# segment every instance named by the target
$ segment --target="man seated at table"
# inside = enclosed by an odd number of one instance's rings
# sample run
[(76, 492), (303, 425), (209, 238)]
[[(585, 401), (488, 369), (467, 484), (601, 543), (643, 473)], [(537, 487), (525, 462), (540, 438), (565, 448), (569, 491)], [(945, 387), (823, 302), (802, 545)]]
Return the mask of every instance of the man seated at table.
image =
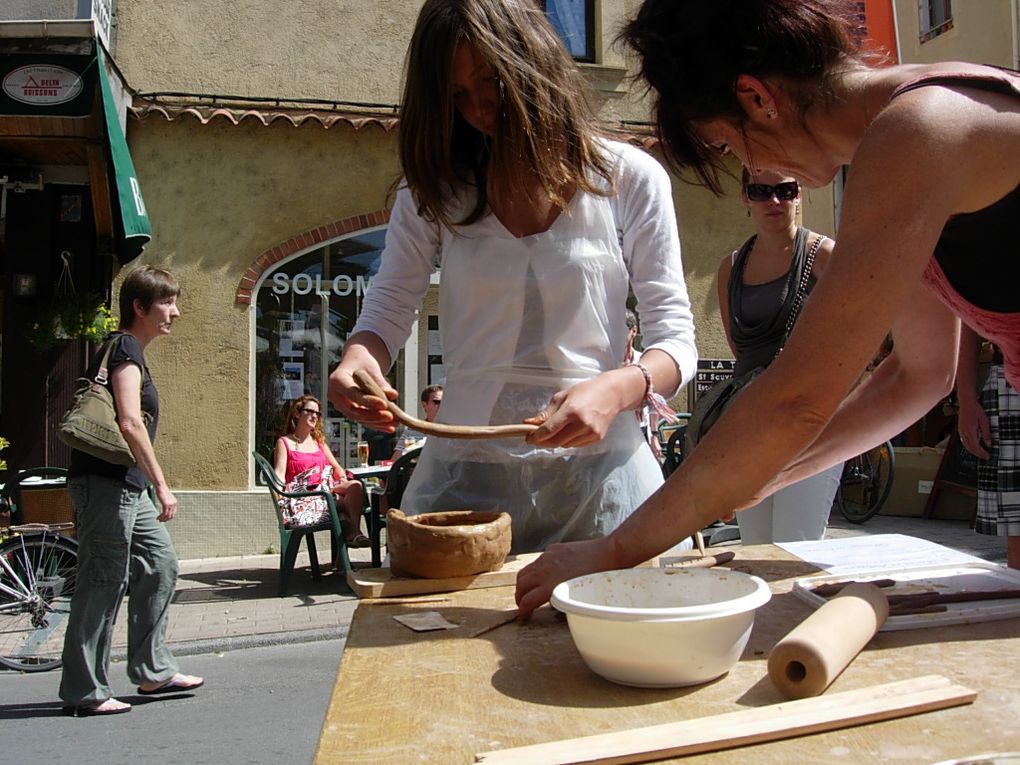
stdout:
[[(425, 434), (407, 426), (401, 425), (396, 432), (396, 445), (391, 459), (395, 461), (406, 451), (411, 448), (420, 447), (424, 442), (426, 438)], [(429, 385), (421, 391), (420, 398), (421, 406), (425, 413), (426, 422), (435, 422), (443, 397), (443, 387), (439, 385)]]

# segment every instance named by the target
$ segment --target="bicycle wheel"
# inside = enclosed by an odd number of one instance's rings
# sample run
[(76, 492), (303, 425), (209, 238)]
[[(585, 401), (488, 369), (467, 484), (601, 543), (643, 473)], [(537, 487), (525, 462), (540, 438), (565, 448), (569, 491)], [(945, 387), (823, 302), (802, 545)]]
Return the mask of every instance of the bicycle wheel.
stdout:
[(836, 497), (838, 507), (843, 516), (850, 522), (860, 524), (866, 522), (880, 511), (891, 490), (894, 472), (894, 452), (890, 442), (886, 442), (846, 462), (843, 471)]
[(60, 666), (63, 643), (77, 571), (77, 546), (74, 541), (52, 532), (17, 536), (0, 546), (0, 665), (20, 671), (31, 672), (51, 670)]

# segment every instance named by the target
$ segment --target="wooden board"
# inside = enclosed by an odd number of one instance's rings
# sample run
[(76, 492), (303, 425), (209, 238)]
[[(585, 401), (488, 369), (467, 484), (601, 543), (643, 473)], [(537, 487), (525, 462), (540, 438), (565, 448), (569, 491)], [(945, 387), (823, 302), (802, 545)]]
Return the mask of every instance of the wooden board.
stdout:
[(499, 570), (466, 577), (431, 579), (394, 576), (389, 568), (375, 568), (355, 570), (348, 574), (347, 581), (352, 590), (361, 598), (385, 598), (483, 588), (514, 586), (519, 570), (538, 557), (539, 553), (528, 553), (516, 556), (509, 556)]
[(772, 705), (765, 707), (629, 730), (476, 754), (476, 762), (488, 765), (610, 765), (643, 762), (759, 743), (896, 718), (971, 703), (976, 697), (976, 693), (941, 676), (931, 676)]

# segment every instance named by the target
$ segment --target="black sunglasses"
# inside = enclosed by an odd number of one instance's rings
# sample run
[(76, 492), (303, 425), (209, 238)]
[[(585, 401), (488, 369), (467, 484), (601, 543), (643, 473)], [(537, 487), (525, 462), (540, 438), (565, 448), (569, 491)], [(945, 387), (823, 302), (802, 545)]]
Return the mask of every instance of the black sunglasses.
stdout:
[(304, 408), (299, 411), (305, 414), (310, 415), (314, 415), (315, 418), (321, 417), (321, 412), (317, 410), (306, 409)]
[(773, 185), (756, 183), (745, 185), (745, 193), (750, 201), (759, 202), (770, 201), (774, 195), (778, 201), (789, 201), (794, 199), (798, 196), (800, 188), (798, 181), (789, 181)]

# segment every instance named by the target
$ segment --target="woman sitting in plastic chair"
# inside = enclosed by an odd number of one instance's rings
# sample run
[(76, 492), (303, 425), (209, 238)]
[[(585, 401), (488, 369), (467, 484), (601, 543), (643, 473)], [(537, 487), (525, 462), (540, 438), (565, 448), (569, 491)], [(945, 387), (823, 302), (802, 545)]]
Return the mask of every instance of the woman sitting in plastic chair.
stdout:
[[(286, 433), (277, 440), (274, 452), (274, 470), (289, 491), (312, 489), (324, 484), (337, 498), (338, 508), (346, 518), (345, 540), (348, 547), (368, 547), (371, 541), (359, 529), (364, 506), (364, 489), (359, 481), (346, 479), (346, 472), (338, 462), (325, 441), (321, 423), (321, 403), (313, 396), (306, 394), (293, 401), (288, 415)], [(323, 498), (310, 497), (289, 505), (285, 513), (291, 526), (315, 525), (328, 516), (329, 511)]]

